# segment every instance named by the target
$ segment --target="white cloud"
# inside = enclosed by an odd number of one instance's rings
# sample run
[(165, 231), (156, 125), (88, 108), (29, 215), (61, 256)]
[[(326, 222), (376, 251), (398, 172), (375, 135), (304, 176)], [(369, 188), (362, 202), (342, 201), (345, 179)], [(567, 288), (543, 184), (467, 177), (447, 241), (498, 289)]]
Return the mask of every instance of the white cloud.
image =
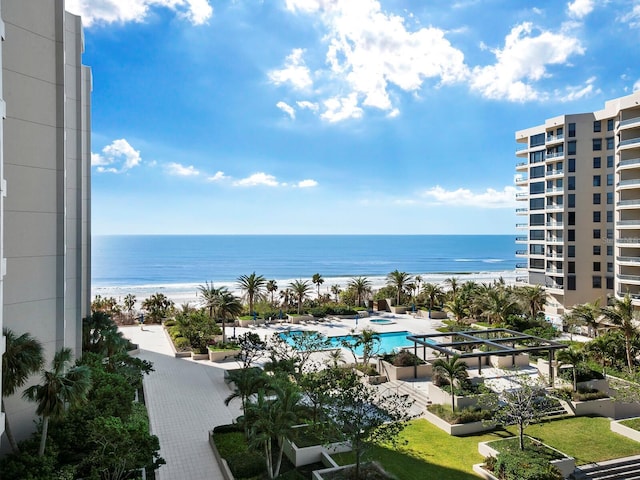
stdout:
[(580, 19), (586, 16), (591, 13), (594, 8), (594, 0), (575, 0), (567, 4), (568, 11), (570, 16)]
[(490, 188), (483, 192), (475, 193), (468, 189), (462, 188), (455, 190), (446, 190), (438, 185), (428, 190), (422, 192), (421, 196), (428, 199), (432, 199), (439, 204), (455, 206), (459, 206), (485, 208), (513, 208), (516, 206), (515, 195), (519, 190), (511, 186), (507, 186), (501, 191)]
[(275, 176), (262, 172), (258, 172), (238, 181), (234, 182), (233, 186), (248, 187), (260, 186), (277, 187), (281, 184), (277, 181)]
[(206, 180), (213, 182), (217, 182), (229, 179), (231, 177), (226, 176), (223, 171), (217, 171), (213, 176), (209, 176)]
[(171, 162), (166, 165), (167, 172), (171, 175), (188, 177), (189, 176), (197, 176), (201, 173), (192, 165), (186, 166), (175, 162)]
[(135, 150), (125, 139), (118, 139), (103, 148), (101, 153), (91, 153), (91, 165), (97, 167), (96, 171), (100, 173), (123, 173), (139, 165), (142, 160), (139, 151)]
[(347, 97), (335, 97), (324, 101), (325, 111), (321, 114), (321, 118), (333, 123), (352, 118), (361, 118), (363, 114), (363, 110), (358, 105), (357, 93), (352, 93)]
[(158, 7), (168, 8), (195, 25), (205, 24), (212, 17), (213, 9), (207, 0), (66, 0), (66, 9), (72, 13), (82, 16), (83, 25), (89, 27), (95, 24), (104, 24), (134, 22), (144, 22), (151, 8)]
[(568, 102), (578, 100), (584, 98), (600, 91), (599, 89), (594, 89), (594, 86), (596, 79), (595, 77), (591, 77), (586, 81), (584, 85), (574, 86), (567, 86), (564, 93), (555, 92), (559, 101)]
[(511, 101), (521, 101), (532, 100), (544, 96), (534, 88), (531, 83), (549, 76), (546, 66), (566, 63), (571, 55), (585, 53), (578, 39), (561, 33), (554, 33), (547, 31), (541, 31), (536, 36), (532, 35), (533, 25), (527, 22), (514, 27), (505, 39), (505, 47), (501, 50), (494, 50), (497, 61), (494, 65), (474, 68), (470, 81), (472, 89), (480, 91), (483, 96), (494, 99), (507, 99)]
[(312, 111), (312, 112), (316, 112), (320, 109), (318, 103), (307, 101), (297, 101), (296, 103), (300, 109), (308, 109)]
[(640, 3), (636, 2), (633, 7), (631, 11), (625, 14), (621, 17), (621, 21), (629, 24), (630, 27), (635, 28), (640, 27)]
[(312, 82), (309, 69), (302, 58), (304, 51), (303, 49), (294, 49), (290, 55), (285, 59), (285, 68), (278, 70), (273, 70), (269, 72), (269, 78), (274, 84), (279, 85), (289, 83), (296, 89), (303, 89), (312, 85)]
[(318, 186), (318, 182), (312, 179), (307, 179), (300, 181), (297, 183), (297, 187), (302, 188), (310, 188)]
[(291, 119), (295, 119), (295, 111), (293, 107), (282, 101), (281, 101), (276, 104), (277, 109), (278, 108), (287, 114)]

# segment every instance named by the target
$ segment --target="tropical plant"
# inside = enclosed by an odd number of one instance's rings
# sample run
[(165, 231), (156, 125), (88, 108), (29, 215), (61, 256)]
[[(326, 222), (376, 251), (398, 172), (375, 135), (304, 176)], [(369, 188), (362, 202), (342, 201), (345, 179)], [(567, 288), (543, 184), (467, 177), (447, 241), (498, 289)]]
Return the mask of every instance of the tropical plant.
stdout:
[(444, 304), (444, 310), (449, 313), (453, 316), (457, 323), (460, 323), (467, 317), (468, 311), (467, 305), (461, 297), (457, 296), (452, 299)]
[(312, 277), (312, 283), (316, 285), (317, 289), (317, 297), (320, 298), (320, 287), (324, 282), (325, 281), (320, 273), (314, 273)]
[(174, 307), (174, 302), (167, 297), (162, 293), (155, 293), (142, 302), (142, 309), (145, 310), (152, 321), (159, 322), (164, 318), (166, 318), (172, 311)]
[(224, 400), (225, 405), (229, 405), (234, 399), (239, 398), (241, 401), (243, 413), (246, 413), (247, 405), (250, 397), (262, 389), (264, 390), (268, 382), (268, 378), (262, 369), (258, 368), (243, 368), (228, 371), (228, 380), (232, 383), (234, 388), (232, 393)]
[(225, 288), (222, 289), (217, 298), (215, 309), (217, 313), (217, 318), (221, 320), (222, 324), (222, 330), (223, 342), (226, 342), (226, 322), (238, 316), (242, 313), (242, 305), (239, 298)]
[(266, 287), (267, 281), (264, 276), (258, 275), (254, 272), (249, 275), (242, 275), (237, 280), (237, 285), (243, 293), (243, 299), (248, 300), (249, 313), (253, 315), (254, 309), (254, 301), (262, 298)]
[(612, 298), (610, 306), (601, 309), (602, 314), (622, 331), (624, 336), (627, 365), (629, 372), (633, 372), (632, 339), (636, 333), (636, 328), (634, 322), (636, 318), (635, 312), (631, 297), (628, 292), (622, 299)]
[(297, 313), (301, 315), (303, 303), (312, 288), (308, 282), (309, 281), (295, 280), (289, 284), (289, 287), (292, 291), (297, 301)]
[(5, 340), (5, 351), (2, 357), (2, 412), (5, 412), (5, 432), (10, 445), (13, 452), (17, 453), (19, 449), (11, 430), (8, 416), (5, 409), (4, 403), (4, 399), (16, 393), (16, 391), (24, 385), (29, 377), (40, 370), (43, 364), (43, 349), (41, 343), (28, 333), (24, 333), (19, 336), (9, 329), (4, 328), (3, 333)]
[(523, 307), (528, 313), (531, 320), (534, 320), (539, 312), (543, 311), (546, 303), (546, 292), (543, 286), (537, 285), (528, 286), (517, 287), (514, 291), (516, 297)]
[(128, 294), (124, 297), (123, 304), (128, 316), (131, 317), (136, 304), (136, 296), (132, 294)]
[(429, 312), (434, 309), (435, 304), (441, 302), (444, 297), (444, 293), (439, 285), (432, 283), (425, 283), (422, 288), (422, 292), (428, 299)]
[(348, 288), (355, 291), (358, 302), (358, 306), (362, 306), (362, 301), (363, 295), (371, 291), (371, 281), (365, 277), (360, 276), (352, 278), (348, 283)]
[(331, 292), (334, 296), (334, 300), (337, 304), (339, 301), (339, 296), (342, 290), (338, 284), (333, 284), (335, 285), (331, 285), (330, 290)]
[(468, 379), (467, 364), (461, 359), (459, 355), (455, 355), (447, 359), (440, 358), (434, 361), (433, 366), (433, 371), (434, 375), (445, 380), (449, 384), (452, 404), (452, 410), (455, 411), (455, 390), (456, 384), (460, 384)]
[(577, 372), (580, 365), (584, 362), (585, 358), (584, 352), (580, 349), (573, 347), (569, 348), (559, 351), (557, 357), (558, 364), (571, 365), (572, 370), (573, 386), (573, 391), (577, 393)]
[(412, 280), (412, 276), (405, 272), (401, 272), (396, 269), (387, 275), (387, 284), (393, 287), (397, 290), (396, 299), (396, 305), (401, 305), (402, 294), (403, 294), (406, 287), (410, 284)]
[(341, 345), (352, 353), (354, 359), (354, 363), (358, 366), (358, 356), (356, 352), (360, 349), (362, 349), (362, 366), (367, 366), (371, 358), (379, 353), (381, 342), (379, 333), (369, 328), (365, 328), (359, 333), (354, 330), (351, 331), (349, 336), (345, 338), (341, 341)]
[(599, 299), (591, 303), (587, 303), (576, 305), (571, 309), (570, 315), (572, 316), (582, 323), (588, 326), (590, 336), (598, 336), (598, 319), (602, 316), (602, 311), (599, 304)]
[(37, 403), (36, 414), (42, 418), (42, 432), (38, 454), (41, 458), (44, 454), (48, 432), (49, 418), (55, 419), (62, 418), (65, 414), (67, 405), (76, 406), (85, 402), (91, 385), (91, 377), (89, 367), (82, 365), (78, 365), (67, 368), (72, 359), (72, 351), (68, 348), (63, 348), (56, 352), (52, 361), (52, 370), (42, 372), (42, 384), (32, 386), (25, 390), (23, 398)]
[(199, 285), (197, 293), (202, 297), (201, 305), (208, 310), (209, 317), (213, 318), (217, 300), (221, 289), (214, 286), (213, 282), (211, 283), (207, 282), (203, 285)]
[(495, 323), (505, 323), (509, 316), (518, 313), (518, 306), (512, 297), (509, 291), (501, 288), (493, 288), (487, 292), (485, 299), (485, 314), (490, 324)]
[(601, 335), (588, 342), (585, 346), (585, 349), (588, 356), (592, 358), (601, 365), (603, 376), (606, 377), (606, 371), (607, 365), (613, 364), (615, 357), (615, 351), (614, 351), (607, 335)]
[(271, 295), (271, 303), (273, 306), (274, 302), (274, 293), (278, 290), (278, 286), (276, 280), (268, 280), (265, 286), (266, 291)]
[(445, 278), (444, 283), (448, 285), (452, 300), (455, 300), (456, 296), (459, 286), (459, 281), (457, 277), (450, 277), (446, 279)]

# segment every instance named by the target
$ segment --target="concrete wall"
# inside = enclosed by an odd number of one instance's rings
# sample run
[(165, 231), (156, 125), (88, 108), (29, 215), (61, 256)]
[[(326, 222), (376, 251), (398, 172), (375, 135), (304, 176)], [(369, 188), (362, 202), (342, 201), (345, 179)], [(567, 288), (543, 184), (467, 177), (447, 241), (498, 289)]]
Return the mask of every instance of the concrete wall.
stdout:
[[(31, 332), (43, 345), (48, 366), (56, 350), (67, 346), (78, 354), (81, 346), (81, 321), (90, 311), (90, 106), (91, 74), (81, 63), (83, 40), (80, 18), (64, 12), (64, 0), (1, 0), (1, 11), (6, 30), (2, 50), (2, 91), (6, 104), (3, 138), (4, 176), (7, 186), (2, 218), (7, 271), (4, 281), (3, 316), (4, 326), (18, 333)], [(24, 438), (33, 428), (34, 406), (23, 402), (18, 394), (5, 402), (17, 439)]]

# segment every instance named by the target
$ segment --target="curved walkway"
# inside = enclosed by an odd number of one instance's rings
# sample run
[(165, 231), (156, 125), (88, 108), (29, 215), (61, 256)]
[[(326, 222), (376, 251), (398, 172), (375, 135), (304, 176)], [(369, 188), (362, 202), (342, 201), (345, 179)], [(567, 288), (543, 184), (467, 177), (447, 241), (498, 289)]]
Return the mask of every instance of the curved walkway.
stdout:
[(195, 362), (188, 359), (175, 358), (168, 340), (161, 326), (149, 325), (142, 330), (138, 327), (121, 327), (123, 334), (140, 347), (139, 358), (151, 361), (155, 371), (144, 377), (145, 400), (149, 412), (151, 432), (159, 437), (160, 443), (160, 454), (167, 463), (158, 470), (156, 478), (160, 480), (193, 479), (204, 478), (216, 480), (223, 478), (208, 442), (208, 433), (214, 426), (229, 423), (240, 414), (239, 403), (234, 402), (228, 407), (223, 404), (230, 391), (223, 379), (224, 370), (209, 362)]

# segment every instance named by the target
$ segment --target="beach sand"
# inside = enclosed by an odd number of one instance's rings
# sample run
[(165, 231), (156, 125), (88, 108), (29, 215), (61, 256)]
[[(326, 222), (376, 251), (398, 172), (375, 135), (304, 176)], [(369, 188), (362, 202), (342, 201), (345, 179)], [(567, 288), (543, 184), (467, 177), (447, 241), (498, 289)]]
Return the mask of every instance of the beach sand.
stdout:
[[(135, 295), (137, 302), (137, 308), (140, 308), (140, 303), (145, 299), (156, 293), (163, 293), (178, 306), (187, 303), (196, 306), (200, 304), (200, 299), (197, 294), (199, 285), (204, 285), (205, 281), (198, 283), (174, 284), (107, 286), (93, 286), (92, 291), (92, 299), (97, 295), (104, 297), (113, 297), (121, 304), (126, 295), (131, 294)], [(515, 271), (490, 271), (488, 272), (462, 273), (431, 273), (419, 274), (422, 279), (422, 284), (429, 283), (439, 284), (446, 290), (445, 279), (453, 277), (457, 278), (459, 282), (474, 281), (480, 283), (490, 283), (502, 277), (507, 284), (514, 284), (516, 277)], [(331, 285), (339, 285), (343, 290), (353, 277), (326, 277), (320, 288), (320, 294), (331, 294)], [(386, 276), (367, 276), (374, 292), (387, 284)], [(279, 299), (278, 293), (288, 286), (294, 279), (276, 279), (278, 290), (274, 295), (274, 299)], [(213, 282), (216, 287), (226, 286), (237, 295), (241, 294), (235, 282)], [(314, 298), (316, 294), (316, 289), (310, 278), (301, 280), (308, 280), (311, 285), (311, 297)]]

